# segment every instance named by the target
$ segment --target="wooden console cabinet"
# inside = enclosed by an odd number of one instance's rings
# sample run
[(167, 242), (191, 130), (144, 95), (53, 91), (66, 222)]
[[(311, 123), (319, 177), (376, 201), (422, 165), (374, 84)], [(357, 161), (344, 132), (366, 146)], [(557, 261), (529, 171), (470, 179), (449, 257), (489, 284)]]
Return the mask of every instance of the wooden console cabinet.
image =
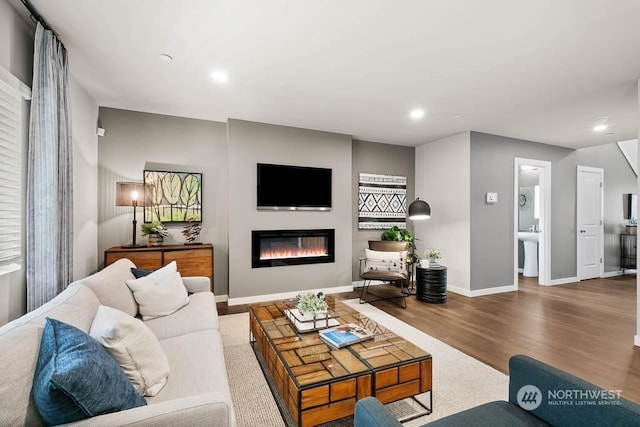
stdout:
[(108, 266), (119, 259), (126, 258), (130, 259), (138, 268), (149, 269), (155, 269), (176, 261), (178, 270), (182, 276), (205, 276), (210, 278), (211, 282), (211, 290), (214, 291), (213, 270), (213, 246), (210, 244), (202, 244), (198, 245), (170, 245), (154, 247), (129, 248), (117, 246), (109, 248), (105, 252), (104, 266)]

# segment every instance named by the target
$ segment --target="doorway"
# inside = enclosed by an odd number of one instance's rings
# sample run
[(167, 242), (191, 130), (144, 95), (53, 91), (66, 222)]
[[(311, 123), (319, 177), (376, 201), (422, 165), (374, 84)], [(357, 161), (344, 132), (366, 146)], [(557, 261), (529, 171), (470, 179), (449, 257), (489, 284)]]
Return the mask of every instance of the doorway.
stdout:
[(603, 210), (603, 190), (604, 170), (600, 168), (577, 166), (576, 232), (577, 246), (577, 275), (579, 280), (584, 280), (596, 278), (603, 276), (604, 239)]
[[(551, 213), (551, 162), (536, 159), (514, 158), (514, 224), (513, 231), (514, 253), (514, 288), (518, 289), (519, 257), (526, 243), (529, 250), (524, 254), (527, 267), (525, 274), (531, 275), (536, 274), (540, 285), (550, 285), (551, 277), (550, 269)], [(530, 221), (521, 223), (525, 210)], [(521, 244), (521, 240), (527, 240)], [(528, 260), (525, 255), (529, 255)], [(535, 246), (537, 240), (537, 249)]]

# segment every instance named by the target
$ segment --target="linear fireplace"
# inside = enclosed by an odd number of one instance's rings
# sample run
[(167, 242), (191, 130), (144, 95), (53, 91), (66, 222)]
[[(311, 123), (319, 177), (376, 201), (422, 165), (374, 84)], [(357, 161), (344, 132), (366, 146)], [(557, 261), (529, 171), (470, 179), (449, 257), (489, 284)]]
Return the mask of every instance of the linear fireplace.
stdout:
[(326, 263), (335, 262), (335, 229), (317, 229), (315, 230), (266, 230), (252, 231), (252, 268), (270, 267), (305, 264)]

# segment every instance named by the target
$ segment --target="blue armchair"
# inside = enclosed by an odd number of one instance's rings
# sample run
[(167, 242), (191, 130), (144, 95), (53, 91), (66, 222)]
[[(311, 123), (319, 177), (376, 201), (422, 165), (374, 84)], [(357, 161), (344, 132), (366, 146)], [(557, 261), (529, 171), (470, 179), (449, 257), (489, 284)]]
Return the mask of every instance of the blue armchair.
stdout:
[[(496, 401), (485, 404), (430, 422), (429, 426), (528, 426), (611, 426), (622, 427), (640, 426), (640, 405), (618, 396), (616, 392), (602, 389), (579, 378), (524, 355), (514, 355), (509, 362), (509, 401)], [(356, 404), (354, 422), (355, 427), (389, 427), (401, 425), (385, 407), (375, 398), (370, 397), (359, 400)]]

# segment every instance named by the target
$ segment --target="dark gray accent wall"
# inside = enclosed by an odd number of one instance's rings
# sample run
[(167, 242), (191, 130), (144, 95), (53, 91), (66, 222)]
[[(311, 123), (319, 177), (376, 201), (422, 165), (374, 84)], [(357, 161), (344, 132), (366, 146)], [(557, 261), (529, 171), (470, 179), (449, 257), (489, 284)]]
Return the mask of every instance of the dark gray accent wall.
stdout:
[[(369, 240), (380, 240), (381, 230), (358, 230), (358, 190), (360, 173), (370, 173), (403, 176), (407, 176), (407, 206), (414, 200), (415, 152), (415, 147), (400, 146), (363, 141), (353, 140), (352, 145), (352, 198), (353, 202), (352, 229), (352, 245), (353, 249), (352, 264), (352, 280), (359, 280), (359, 258), (363, 256)], [(408, 228), (411, 232), (411, 224), (407, 223)]]
[[(604, 168), (605, 186), (605, 271), (619, 270), (618, 251), (616, 244), (617, 235), (622, 225), (622, 192), (632, 192), (636, 188), (635, 177), (630, 168), (614, 144), (575, 150), (500, 136), (471, 132), (471, 290), (513, 285), (513, 251), (513, 211), (514, 207), (513, 190), (514, 157), (550, 161), (552, 166), (551, 223), (551, 280), (576, 277), (576, 194), (578, 165)], [(499, 192), (499, 202), (494, 205), (486, 204), (484, 198), (487, 191)]]
[[(351, 226), (352, 205), (351, 174), (352, 163), (351, 136), (347, 135), (233, 119), (229, 119), (227, 128), (229, 185), (229, 297), (243, 304), (253, 298), (265, 295), (296, 292), (313, 289), (324, 289), (351, 285), (351, 265), (352, 249)], [(332, 168), (333, 205), (331, 211), (258, 211), (256, 206), (257, 194), (257, 163), (269, 163)], [(275, 229), (335, 229), (335, 263), (255, 268), (251, 268), (251, 231)]]
[[(201, 172), (203, 176), (203, 215), (201, 241), (214, 244), (214, 290), (217, 295), (225, 295), (228, 291), (228, 185), (226, 127), (225, 123), (191, 119), (101, 107), (99, 111), (100, 124), (107, 132), (99, 139), (98, 150), (98, 246), (99, 260), (102, 265), (104, 250), (108, 247), (130, 243), (132, 238), (131, 224), (132, 218), (132, 208), (115, 206), (115, 182), (131, 180), (142, 181), (145, 167), (161, 166), (167, 170), (190, 172)], [(184, 242), (181, 225), (169, 225), (170, 234), (164, 243), (173, 244)], [(138, 208), (138, 224), (142, 224), (142, 211)], [(139, 242), (146, 242), (146, 238), (138, 237)]]

